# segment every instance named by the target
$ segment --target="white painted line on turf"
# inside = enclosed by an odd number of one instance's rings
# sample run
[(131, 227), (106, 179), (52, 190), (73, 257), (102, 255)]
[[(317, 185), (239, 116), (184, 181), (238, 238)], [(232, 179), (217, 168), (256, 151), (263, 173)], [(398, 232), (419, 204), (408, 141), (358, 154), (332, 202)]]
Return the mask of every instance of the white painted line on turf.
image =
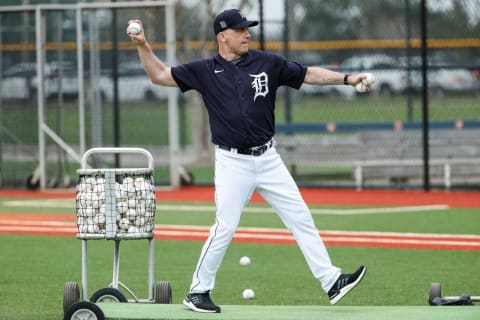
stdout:
[(4, 204), (5, 206), (16, 207), (40, 207), (63, 208), (75, 208), (75, 199), (50, 199), (46, 200), (13, 200), (5, 201)]
[(35, 226), (22, 226), (4, 225), (0, 225), (0, 231), (21, 232), (41, 233), (48, 232), (54, 233), (57, 232), (66, 232), (74, 234), (74, 233), (78, 232), (78, 228), (73, 226), (69, 227), (64, 227), (66, 226), (61, 227)]
[(52, 221), (24, 220), (2, 219), (0, 219), (0, 224), (10, 225), (29, 226), (48, 226), (57, 227), (70, 226), (76, 224), (75, 220), (70, 222), (58, 221)]
[[(375, 214), (395, 213), (404, 212), (432, 211), (449, 209), (448, 205), (439, 204), (441, 205), (429, 205), (411, 206), (391, 207), (369, 208), (336, 209), (319, 209), (315, 208), (311, 209), (311, 213), (317, 215), (352, 215)], [(195, 205), (185, 205), (157, 204), (157, 209), (162, 210), (182, 211), (189, 212), (215, 212), (215, 206)], [(252, 213), (274, 213), (273, 209), (269, 207), (247, 207), (242, 211)]]
[[(354, 231), (332, 230), (320, 230), (321, 236), (332, 236), (367, 237), (392, 237), (404, 238), (408, 237), (415, 238), (457, 238), (477, 240), (480, 241), (480, 235), (468, 234), (448, 234), (426, 233), (396, 232), (386, 232), (364, 231)], [(167, 230), (185, 231), (190, 232), (194, 231), (199, 232), (204, 232), (208, 233), (211, 227), (207, 226), (183, 225), (173, 225), (164, 224), (160, 225), (156, 225), (155, 230), (157, 232), (163, 232)], [(238, 227), (236, 234), (241, 233), (265, 233), (285, 235), (290, 235), (291, 232), (283, 228), (272, 228), (250, 227)]]
[[(440, 204), (435, 205), (404, 206), (394, 207), (384, 207), (340, 209), (323, 209), (313, 208), (310, 210), (312, 214), (319, 215), (352, 215), (375, 214), (382, 214), (406, 212), (431, 211), (444, 210), (450, 209), (448, 205)], [(70, 199), (50, 200), (16, 200), (6, 201), (3, 205), (14, 207), (43, 207), (66, 208), (71, 208), (75, 206), (75, 202)], [(215, 212), (216, 210), (215, 206), (211, 205), (194, 205), (172, 204), (160, 204), (157, 202), (156, 208), (159, 210), (172, 211), (195, 212)], [(243, 212), (256, 213), (274, 213), (273, 209), (269, 207), (246, 207)]]
[(340, 209), (311, 209), (312, 214), (322, 214), (345, 215), (351, 215), (374, 214), (392, 213), (407, 212), (428, 211), (445, 210), (449, 209), (449, 206), (440, 204), (441, 205), (431, 205), (409, 206), (391, 207), (369, 208)]

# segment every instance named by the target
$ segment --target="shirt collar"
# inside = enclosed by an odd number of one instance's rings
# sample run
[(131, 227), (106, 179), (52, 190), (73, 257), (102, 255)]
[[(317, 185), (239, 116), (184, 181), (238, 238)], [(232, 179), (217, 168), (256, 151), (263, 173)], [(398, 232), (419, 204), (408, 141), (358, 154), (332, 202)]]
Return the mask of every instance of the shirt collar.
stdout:
[(218, 54), (213, 58), (221, 64), (224, 65), (228, 64), (229, 65), (237, 65), (242, 62), (246, 60), (249, 56), (249, 52), (247, 52), (247, 53), (237, 60), (235, 60), (235, 62), (226, 60), (219, 54)]

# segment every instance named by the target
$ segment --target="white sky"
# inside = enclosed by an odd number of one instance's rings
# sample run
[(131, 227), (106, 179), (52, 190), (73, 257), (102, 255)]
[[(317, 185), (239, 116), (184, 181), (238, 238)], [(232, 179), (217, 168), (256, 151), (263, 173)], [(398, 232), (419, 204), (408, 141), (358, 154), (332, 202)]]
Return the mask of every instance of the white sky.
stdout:
[[(264, 19), (267, 20), (279, 20), (283, 19), (284, 15), (284, 1), (276, 0), (263, 0), (264, 6)], [(259, 17), (259, 8), (258, 1), (256, 1), (254, 11), (251, 13), (254, 14), (258, 19)]]
[[(272, 21), (276, 21), (281, 22), (284, 17), (284, 0), (263, 0), (264, 8), (264, 21), (269, 22), (264, 24), (264, 31), (268, 34), (283, 32), (283, 28), (281, 24), (272, 23)], [(224, 1), (218, 1), (214, 2), (214, 9), (220, 12), (223, 10), (228, 9), (237, 8), (241, 0), (226, 0)], [(245, 13), (246, 17), (250, 20), (259, 20), (260, 16), (259, 9), (259, 0), (252, 0), (253, 9), (245, 9)], [(186, 5), (193, 4), (191, 5), (198, 4), (199, 0), (182, 0), (182, 4)]]
[[(269, 22), (282, 20), (284, 16), (284, 0), (263, 0), (264, 6), (264, 20)], [(463, 5), (465, 6), (465, 10), (469, 16), (470, 23), (474, 24), (480, 20), (480, 0), (462, 0)], [(451, 10), (453, 7), (453, 0), (431, 0), (426, 2), (430, 10), (438, 11), (447, 10)], [(224, 9), (236, 8), (240, 2), (240, 0), (227, 0), (214, 2), (219, 8), (219, 12)], [(259, 0), (252, 0), (253, 9), (245, 12), (248, 19), (259, 19)], [(186, 4), (191, 3), (198, 3), (199, 0), (182, 0), (182, 2)], [(275, 30), (268, 30), (276, 27), (271, 24), (267, 28), (266, 32), (275, 32)]]
[[(283, 19), (284, 5), (284, 0), (263, 0), (264, 4), (264, 20), (276, 20)], [(238, 0), (227, 0), (225, 1), (218, 1), (213, 3), (218, 5), (219, 12), (225, 9), (237, 8), (240, 1)], [(246, 11), (245, 13), (248, 19), (259, 19), (259, 0), (253, 0), (252, 3), (254, 7), (250, 10)], [(198, 3), (199, 0), (182, 0), (182, 3), (186, 4), (186, 5)], [(221, 3), (221, 5), (217, 4)]]

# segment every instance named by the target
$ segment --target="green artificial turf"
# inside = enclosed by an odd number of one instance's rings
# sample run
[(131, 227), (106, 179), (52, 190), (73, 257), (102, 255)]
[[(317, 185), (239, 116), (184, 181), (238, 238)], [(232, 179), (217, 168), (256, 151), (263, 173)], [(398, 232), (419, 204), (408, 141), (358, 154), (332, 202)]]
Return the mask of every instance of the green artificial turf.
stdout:
[(407, 307), (372, 307), (368, 306), (354, 307), (345, 307), (341, 306), (329, 307), (305, 306), (262, 306), (254, 305), (248, 306), (228, 305), (224, 306), (221, 314), (194, 314), (180, 305), (110, 304), (103, 303), (99, 305), (107, 319), (115, 320), (126, 319), (144, 320), (151, 319), (185, 320), (192, 319), (241, 320), (290, 320), (294, 319), (311, 320), (325, 319), (334, 320), (426, 320), (430, 319), (441, 320), (461, 319), (466, 320), (477, 320), (480, 313), (480, 308), (457, 308)]
[[(359, 287), (338, 304), (343, 307), (350, 306), (427, 306), (430, 282), (441, 282), (444, 295), (479, 294), (480, 276), (478, 270), (480, 255), (476, 252), (441, 250), (419, 250), (329, 246), (328, 250), (334, 264), (349, 272), (364, 264), (368, 267), (367, 275)], [(81, 284), (81, 241), (73, 237), (61, 237), (14, 235), (1, 234), (0, 239), (0, 289), (0, 319), (60, 319), (62, 315), (63, 292), (66, 281), (75, 281)], [(297, 245), (250, 244), (231, 243), (217, 276), (216, 287), (212, 294), (214, 301), (222, 306), (232, 305), (261, 306), (277, 305), (310, 306), (329, 306), (328, 298), (311, 274)], [(354, 215), (350, 216), (314, 215), (315, 220), (320, 230), (385, 231), (430, 233), (479, 234), (478, 209), (450, 209), (443, 211), (433, 211), (391, 214)], [(173, 304), (179, 304), (187, 293), (193, 271), (203, 243), (198, 241), (155, 240), (155, 281), (167, 280), (171, 283), (173, 291)], [(127, 285), (139, 298), (148, 298), (148, 244), (146, 240), (121, 241), (120, 281)], [(88, 296), (98, 289), (108, 286), (112, 280), (113, 252), (113, 242), (105, 240), (88, 240)], [(157, 224), (177, 224), (209, 226), (213, 221), (213, 212), (159, 211), (156, 216)], [(58, 214), (74, 214), (75, 208), (63, 199), (64, 204), (50, 207), (32, 206), (16, 207), (10, 206), (5, 202), (13, 199), (1, 199), (0, 212), (15, 212), (19, 215), (36, 212)], [(241, 226), (282, 228), (279, 218), (272, 213), (247, 213), (242, 217)], [(255, 292), (254, 300), (244, 300), (241, 295), (244, 288), (252, 288)], [(247, 267), (240, 266), (239, 260), (244, 254), (251, 258), (252, 264)]]

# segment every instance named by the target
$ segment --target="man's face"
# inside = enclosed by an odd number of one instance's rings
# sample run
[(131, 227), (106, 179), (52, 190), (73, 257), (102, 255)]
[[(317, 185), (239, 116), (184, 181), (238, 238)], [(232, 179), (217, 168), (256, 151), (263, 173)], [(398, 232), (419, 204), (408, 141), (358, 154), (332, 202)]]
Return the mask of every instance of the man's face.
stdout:
[(231, 51), (239, 55), (242, 55), (248, 52), (249, 44), (250, 34), (247, 27), (240, 29), (228, 29), (223, 31), (225, 38), (225, 43), (227, 44)]

